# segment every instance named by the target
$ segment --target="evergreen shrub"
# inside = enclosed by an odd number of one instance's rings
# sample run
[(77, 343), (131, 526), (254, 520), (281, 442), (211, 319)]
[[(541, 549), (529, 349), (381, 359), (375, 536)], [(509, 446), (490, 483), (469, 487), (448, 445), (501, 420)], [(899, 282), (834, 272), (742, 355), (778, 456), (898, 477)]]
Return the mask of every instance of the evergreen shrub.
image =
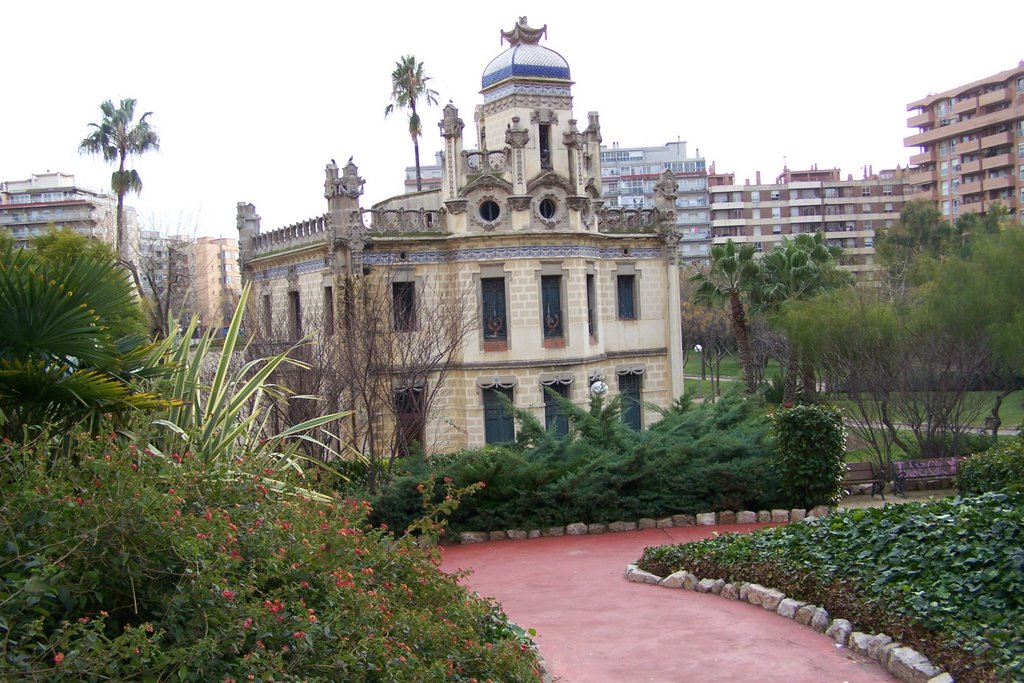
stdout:
[(467, 498), (451, 516), (449, 529), (453, 532), (543, 528), (577, 522), (598, 523), (720, 510), (757, 510), (790, 505), (791, 501), (773, 464), (768, 417), (759, 401), (730, 393), (717, 402), (695, 405), (681, 401), (645, 432), (635, 433), (622, 424), (618, 412), (597, 401), (587, 411), (571, 405), (565, 406), (572, 429), (563, 439), (544, 431), (529, 414), (517, 413), (520, 420), (519, 440), (515, 444), (471, 450), (438, 459), (430, 472), (416, 471), (395, 479), (387, 491), (373, 499), (374, 520), (403, 529), (421, 510), (417, 488), (426, 476), (451, 479), (457, 487), (483, 481), (487, 487)]
[(785, 489), (791, 493), (797, 507), (810, 508), (819, 505), (835, 506), (841, 497), (845, 464), (845, 440), (846, 434), (841, 412), (838, 408), (813, 404), (795, 406), (778, 410), (772, 416), (773, 429), (776, 445), (776, 463)]
[(1002, 443), (987, 451), (969, 456), (959, 463), (956, 485), (962, 495), (974, 495), (992, 491), (1006, 490), (1024, 493), (1024, 438), (1018, 437), (1008, 442)]

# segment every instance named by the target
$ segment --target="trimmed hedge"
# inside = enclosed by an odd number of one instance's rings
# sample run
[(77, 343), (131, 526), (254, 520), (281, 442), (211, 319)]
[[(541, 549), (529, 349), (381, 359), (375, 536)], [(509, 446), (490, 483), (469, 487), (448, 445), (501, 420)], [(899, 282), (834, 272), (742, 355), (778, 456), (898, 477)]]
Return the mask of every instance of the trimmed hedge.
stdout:
[(948, 499), (921, 505), (902, 505), (840, 513), (817, 521), (688, 544), (647, 548), (638, 564), (643, 569), (664, 576), (681, 569), (732, 582), (754, 582), (777, 588), (792, 598), (824, 606), (831, 614), (852, 620), (863, 631), (885, 633), (927, 655), (933, 661), (947, 668), (958, 682), (1021, 679), (1024, 675), (1024, 643), (1020, 625), (1024, 620), (1024, 495), (990, 494), (976, 497)]
[(845, 449), (846, 433), (841, 412), (838, 408), (819, 405), (800, 405), (778, 410), (772, 415), (773, 431), (777, 448), (776, 462), (785, 488), (793, 494), (797, 508), (811, 508), (818, 505), (836, 506), (841, 498), (845, 466)]

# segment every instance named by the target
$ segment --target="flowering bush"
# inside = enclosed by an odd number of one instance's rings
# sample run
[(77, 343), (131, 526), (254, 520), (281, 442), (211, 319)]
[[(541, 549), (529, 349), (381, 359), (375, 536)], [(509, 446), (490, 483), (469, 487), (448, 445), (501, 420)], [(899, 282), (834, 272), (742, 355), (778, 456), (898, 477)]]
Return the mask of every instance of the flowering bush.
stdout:
[(284, 491), (266, 490), (265, 480), (288, 481), (284, 472), (262, 470), (243, 461), (229, 463), (203, 462), (187, 453), (165, 457), (117, 443), (113, 437), (94, 438), (76, 437), (77, 467), (62, 461), (47, 470), (43, 449), (5, 443), (0, 448), (0, 637), (0, 679), (93, 680), (146, 680), (217, 681), (538, 680), (535, 655), (494, 605), (469, 595), (456, 580), (438, 571), (438, 553), (366, 524), (369, 504), (354, 500), (314, 501), (286, 486)]

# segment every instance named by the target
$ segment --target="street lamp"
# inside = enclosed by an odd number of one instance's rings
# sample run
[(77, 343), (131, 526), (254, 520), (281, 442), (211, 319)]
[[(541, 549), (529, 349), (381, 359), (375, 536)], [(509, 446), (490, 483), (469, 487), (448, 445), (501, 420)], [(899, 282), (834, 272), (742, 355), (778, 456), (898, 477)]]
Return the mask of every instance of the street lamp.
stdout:
[(694, 345), (694, 351), (697, 353), (701, 363), (701, 371), (698, 380), (698, 398), (702, 399), (702, 391), (704, 372), (704, 359), (702, 354), (703, 348), (700, 343)]

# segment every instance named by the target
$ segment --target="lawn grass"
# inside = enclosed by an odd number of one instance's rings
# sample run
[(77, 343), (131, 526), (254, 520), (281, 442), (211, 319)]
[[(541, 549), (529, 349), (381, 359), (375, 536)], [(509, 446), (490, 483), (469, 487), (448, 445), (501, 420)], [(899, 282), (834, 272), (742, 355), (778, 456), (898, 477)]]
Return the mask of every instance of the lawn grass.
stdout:
[[(1001, 429), (1014, 428), (1024, 423), (1024, 390), (1018, 390), (1004, 399), (1000, 409)], [(733, 355), (727, 355), (721, 363), (722, 392), (729, 387), (729, 382), (741, 381), (742, 376), (737, 357)], [(711, 381), (712, 369), (709, 365), (705, 370), (706, 380), (690, 379), (685, 380), (685, 390), (688, 395), (706, 397), (712, 395), (713, 387)], [(972, 392), (972, 399), (984, 400), (984, 407), (980, 414), (972, 421), (973, 427), (982, 428), (998, 393), (997, 391)], [(701, 368), (700, 355), (691, 350), (688, 355), (683, 374), (688, 378), (699, 378)], [(768, 379), (782, 376), (781, 365), (777, 362), (770, 362), (765, 374)], [(850, 408), (849, 402), (839, 401), (838, 405), (843, 408), (847, 415), (857, 414)]]
[[(736, 355), (731, 354), (724, 357), (721, 364), (721, 374), (723, 386), (727, 378), (738, 380), (743, 376)], [(689, 377), (696, 377), (700, 375), (701, 366), (700, 355), (691, 350), (687, 356), (687, 361), (684, 368), (684, 374)], [(775, 361), (770, 361), (765, 372), (766, 378), (778, 377), (782, 375), (781, 365)], [(709, 363), (705, 368), (706, 377), (710, 377), (713, 371), (713, 366)]]
[[(1018, 390), (1005, 398), (1002, 403), (1000, 409), (1001, 429), (1014, 429), (1024, 421), (1024, 390)], [(983, 407), (977, 416), (971, 421), (971, 425), (979, 429), (985, 427), (985, 418), (989, 416), (992, 407), (999, 392), (995, 391), (979, 391), (977, 392), (970, 392), (969, 401), (980, 401)], [(848, 416), (857, 416), (858, 412), (849, 401), (837, 401), (838, 404)]]

